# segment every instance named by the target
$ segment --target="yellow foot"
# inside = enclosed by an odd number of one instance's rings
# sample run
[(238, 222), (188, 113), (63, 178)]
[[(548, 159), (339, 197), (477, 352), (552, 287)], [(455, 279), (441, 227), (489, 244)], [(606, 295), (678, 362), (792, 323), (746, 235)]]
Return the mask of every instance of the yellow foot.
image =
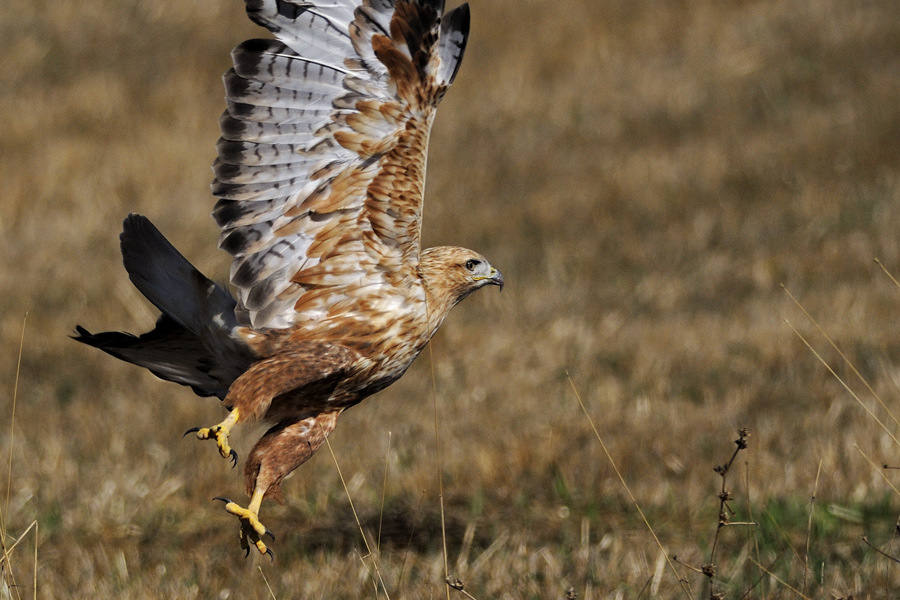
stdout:
[(259, 521), (258, 513), (251, 509), (246, 509), (240, 506), (236, 503), (224, 497), (217, 497), (213, 500), (219, 500), (224, 502), (226, 511), (238, 517), (241, 523), (240, 540), (241, 546), (246, 552), (248, 556), (251, 542), (261, 554), (265, 554), (269, 556), (271, 560), (274, 560), (274, 555), (272, 551), (266, 547), (265, 543), (261, 540), (262, 536), (268, 535), (274, 543), (275, 539), (274, 534), (270, 531)]
[(221, 456), (232, 460), (232, 469), (237, 463), (238, 457), (236, 452), (230, 446), (228, 442), (229, 433), (231, 429), (237, 421), (238, 416), (238, 412), (235, 408), (224, 421), (210, 428), (205, 428), (195, 427), (186, 431), (184, 435), (185, 436), (191, 433), (196, 433), (197, 438), (202, 440), (211, 439), (215, 439)]

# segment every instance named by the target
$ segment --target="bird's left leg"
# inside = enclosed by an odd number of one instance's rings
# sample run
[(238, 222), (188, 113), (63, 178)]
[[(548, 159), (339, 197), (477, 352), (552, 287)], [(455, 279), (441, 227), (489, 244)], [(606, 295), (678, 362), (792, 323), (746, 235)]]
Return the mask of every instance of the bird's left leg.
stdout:
[(241, 412), (238, 407), (234, 407), (230, 412), (227, 418), (218, 424), (208, 428), (193, 427), (185, 432), (185, 436), (190, 433), (196, 433), (197, 438), (202, 440), (209, 439), (215, 439), (217, 446), (222, 457), (231, 459), (233, 468), (237, 463), (237, 453), (229, 445), (228, 439), (231, 429), (236, 425), (240, 418)]
[(291, 380), (281, 381), (273, 385), (273, 374), (283, 373), (286, 368), (290, 368), (290, 362), (294, 357), (290, 352), (279, 356), (257, 361), (232, 383), (226, 396), (223, 400), (223, 404), (231, 409), (228, 417), (216, 425), (207, 428), (193, 427), (184, 434), (196, 433), (198, 440), (214, 439), (221, 455), (232, 460), (233, 468), (237, 463), (237, 453), (230, 447), (228, 439), (231, 429), (240, 422), (253, 421), (263, 416), (271, 404), (273, 398), (284, 391), (290, 390), (292, 386), (299, 383)]
[(274, 539), (274, 535), (259, 521), (259, 510), (264, 497), (280, 495), (280, 482), (290, 473), (311, 457), (325, 442), (327, 436), (334, 430), (340, 410), (307, 416), (294, 421), (283, 422), (271, 428), (257, 443), (252, 450), (245, 466), (245, 486), (252, 499), (246, 509), (225, 498), (216, 498), (225, 502), (225, 510), (241, 520), (241, 547), (248, 552), (252, 543), (260, 553), (273, 555), (261, 538), (266, 535)]

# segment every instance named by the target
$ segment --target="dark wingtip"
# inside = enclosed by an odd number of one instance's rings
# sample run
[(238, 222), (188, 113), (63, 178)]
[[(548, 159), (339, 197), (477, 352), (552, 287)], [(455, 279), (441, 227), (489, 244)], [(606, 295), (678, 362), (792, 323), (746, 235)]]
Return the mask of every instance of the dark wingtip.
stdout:
[(452, 30), (462, 33), (462, 40), (459, 46), (458, 53), (458, 57), (448, 81), (448, 84), (453, 84), (461, 66), (464, 57), (467, 44), (470, 27), (471, 19), (470, 11), (468, 3), (464, 3), (446, 14), (443, 18), (442, 27), (442, 33)]
[(129, 213), (123, 221), (122, 226), (122, 232), (120, 235), (120, 243), (123, 244), (137, 231), (148, 226), (153, 229), (156, 229), (147, 217), (137, 213)]
[(69, 337), (74, 340), (83, 343), (90, 343), (89, 340), (94, 337), (90, 332), (81, 326), (76, 324), (74, 334), (71, 334)]
[(146, 252), (149, 245), (147, 240), (157, 240), (162, 239), (165, 246), (169, 244), (159, 231), (146, 216), (131, 212), (123, 221), (120, 237), (120, 249), (123, 256), (124, 265), (134, 283), (134, 273), (146, 260)]

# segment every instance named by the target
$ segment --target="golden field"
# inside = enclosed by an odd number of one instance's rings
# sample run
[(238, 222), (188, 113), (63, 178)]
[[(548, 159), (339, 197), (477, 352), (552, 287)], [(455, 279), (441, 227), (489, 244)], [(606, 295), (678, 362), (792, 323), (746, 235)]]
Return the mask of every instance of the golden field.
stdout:
[[(900, 565), (861, 542), (862, 535), (888, 555), (899, 557), (900, 471), (878, 468), (900, 463), (897, 426), (785, 293), (782, 284), (804, 305), (889, 407), (900, 414), (900, 291), (872, 259), (900, 275), (900, 23), (896, 3), (885, 0), (699, 1), (695, 2), (472, 0), (472, 30), (463, 68), (439, 112), (432, 140), (424, 230), (426, 244), (459, 244), (479, 250), (504, 272), (507, 287), (480, 292), (459, 306), (403, 380), (344, 415), (330, 442), (372, 552), (367, 551), (331, 455), (325, 447), (285, 484), (286, 505), (263, 504), (262, 520), (276, 533), (275, 560), (242, 557), (235, 520), (209, 499), (220, 494), (244, 501), (240, 476), (207, 445), (180, 436), (189, 427), (218, 422), (223, 410), (210, 400), (67, 339), (77, 323), (93, 331), (150, 329), (156, 312), (129, 283), (117, 251), (120, 222), (129, 211), (145, 214), (206, 274), (226, 280), (228, 256), (217, 249), (209, 183), (230, 48), (248, 37), (269, 35), (246, 20), (241, 2), (97, 0), (7, 1), (0, 17), (4, 48), (0, 56), (0, 232), (2, 243), (0, 334), (0, 520), (5, 548), (26, 534), (0, 566), (0, 598), (446, 598), (439, 489), (442, 474), (449, 570), (477, 600), (592, 598), (831, 598), (893, 598), (900, 587)], [(752, 434), (727, 478), (736, 520), (758, 523), (720, 530), (713, 586), (690, 568), (710, 562), (722, 482), (712, 469), (730, 458), (741, 426)], [(785, 320), (801, 331), (882, 422), (880, 426), (799, 339)], [(568, 374), (637, 502), (631, 502), (577, 401)], [(687, 585), (680, 585), (635, 507), (642, 511)], [(236, 432), (237, 449), (244, 457), (262, 426)], [(435, 448), (435, 418), (440, 432), (440, 464)]]

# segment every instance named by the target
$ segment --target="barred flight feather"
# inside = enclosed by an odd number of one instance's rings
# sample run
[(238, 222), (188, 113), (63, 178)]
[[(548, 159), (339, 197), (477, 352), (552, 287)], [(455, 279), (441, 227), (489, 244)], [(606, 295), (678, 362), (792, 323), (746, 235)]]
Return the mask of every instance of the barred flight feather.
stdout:
[(283, 194), (289, 197), (299, 194), (305, 189), (310, 190), (311, 184), (304, 175), (278, 181), (270, 181), (255, 183), (227, 183), (217, 182), (212, 187), (213, 192), (222, 199), (251, 202), (264, 201), (271, 199), (273, 193)]
[[(296, 161), (277, 165), (250, 166), (241, 164), (227, 163), (217, 159), (213, 166), (216, 177), (217, 183), (228, 184), (253, 184), (284, 181), (302, 174), (307, 170), (318, 170), (323, 159), (315, 155), (309, 156), (298, 155)], [(217, 196), (220, 193), (213, 191)]]
[(334, 92), (314, 83), (303, 87), (298, 86), (289, 88), (242, 77), (232, 70), (226, 73), (223, 78), (227, 96), (231, 99), (241, 103), (279, 108), (298, 109), (307, 109), (330, 108), (335, 96)]
[(310, 59), (330, 64), (338, 64), (350, 52), (347, 28), (353, 17), (354, 2), (336, 1), (326, 6), (314, 6), (308, 2), (293, 3), (285, 0), (247, 0), (247, 14), (253, 21), (272, 31), (276, 37), (300, 54)]
[(284, 207), (291, 198), (285, 197), (278, 197), (262, 201), (252, 202), (245, 202), (221, 200), (217, 203), (216, 208), (213, 212), (214, 219), (220, 227), (230, 230), (242, 225), (249, 225), (256, 222), (265, 222), (273, 219), (284, 212)]
[(227, 113), (231, 118), (247, 121), (278, 124), (291, 124), (300, 123), (307, 124), (313, 121), (326, 123), (330, 116), (331, 112), (330, 108), (296, 110), (292, 109), (270, 107), (236, 102), (226, 97)]
[(232, 54), (234, 65), (233, 69), (239, 76), (282, 87), (296, 89), (305, 89), (310, 86), (316, 86), (324, 88), (334, 88), (336, 95), (341, 88), (341, 81), (348, 71), (340, 66), (312, 61), (297, 54), (283, 43), (273, 40), (249, 40), (236, 47)]

